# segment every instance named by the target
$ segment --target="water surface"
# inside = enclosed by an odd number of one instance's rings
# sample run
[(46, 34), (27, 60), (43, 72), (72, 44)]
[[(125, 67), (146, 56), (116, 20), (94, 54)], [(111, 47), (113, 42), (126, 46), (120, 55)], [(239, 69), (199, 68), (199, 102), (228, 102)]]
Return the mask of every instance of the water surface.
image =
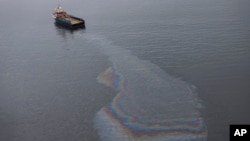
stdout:
[[(16, 141), (53, 140), (69, 141), (108, 140), (185, 140), (189, 139), (198, 140), (221, 141), (228, 140), (229, 124), (249, 124), (250, 114), (248, 109), (249, 105), (250, 49), (249, 51), (250, 37), (249, 1), (245, 0), (232, 1), (224, 0), (156, 0), (118, 1), (78, 0), (66, 1), (40, 2), (28, 0), (19, 1), (9, 0), (0, 0), (0, 126), (0, 140)], [(51, 14), (58, 3), (71, 14), (84, 18), (86, 22), (86, 30), (69, 31), (54, 25)]]

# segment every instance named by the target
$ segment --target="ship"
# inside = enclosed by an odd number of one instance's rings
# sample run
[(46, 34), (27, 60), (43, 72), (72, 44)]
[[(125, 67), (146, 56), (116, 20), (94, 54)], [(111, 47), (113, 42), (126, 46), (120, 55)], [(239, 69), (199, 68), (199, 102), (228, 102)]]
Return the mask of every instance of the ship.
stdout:
[(55, 24), (68, 28), (73, 29), (81, 28), (85, 28), (85, 20), (84, 20), (81, 18), (80, 18), (67, 14), (67, 11), (66, 13), (60, 5), (55, 9), (55, 10), (53, 14), (53, 18), (55, 19)]

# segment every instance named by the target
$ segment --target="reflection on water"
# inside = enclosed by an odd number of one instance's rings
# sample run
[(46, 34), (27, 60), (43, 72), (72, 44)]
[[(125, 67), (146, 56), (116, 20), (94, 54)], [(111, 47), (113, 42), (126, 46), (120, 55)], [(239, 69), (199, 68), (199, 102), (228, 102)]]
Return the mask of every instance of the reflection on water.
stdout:
[(65, 40), (68, 33), (69, 34), (73, 35), (73, 33), (78, 31), (78, 32), (80, 31), (84, 32), (86, 28), (87, 27), (83, 27), (75, 29), (66, 28), (56, 23), (54, 23), (55, 27), (55, 28), (57, 31), (58, 35), (62, 36)]

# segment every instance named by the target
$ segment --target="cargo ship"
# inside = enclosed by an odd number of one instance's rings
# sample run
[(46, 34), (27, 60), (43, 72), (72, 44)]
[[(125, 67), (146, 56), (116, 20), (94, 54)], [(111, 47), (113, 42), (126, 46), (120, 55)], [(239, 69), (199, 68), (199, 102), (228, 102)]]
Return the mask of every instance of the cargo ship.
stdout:
[(68, 28), (73, 29), (81, 28), (85, 28), (85, 21), (83, 19), (67, 14), (67, 12), (65, 12), (61, 6), (58, 6), (55, 10), (53, 14), (53, 18), (55, 19), (55, 23), (58, 25)]

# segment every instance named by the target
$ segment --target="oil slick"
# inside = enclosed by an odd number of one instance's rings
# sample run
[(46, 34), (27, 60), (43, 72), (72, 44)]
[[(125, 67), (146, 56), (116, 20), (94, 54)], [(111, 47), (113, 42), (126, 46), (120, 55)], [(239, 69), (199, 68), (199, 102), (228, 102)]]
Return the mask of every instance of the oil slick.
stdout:
[(98, 82), (105, 85), (105, 86), (113, 88), (113, 89), (118, 91), (122, 90), (124, 84), (123, 80), (124, 82), (124, 80), (121, 75), (114, 71), (112, 67), (109, 67), (109, 68), (104, 71), (105, 72), (100, 73), (98, 77), (97, 78)]
[(207, 130), (199, 111), (200, 103), (194, 86), (171, 76), (162, 70), (157, 66), (147, 61), (142, 60), (131, 54), (129, 51), (113, 45), (97, 37), (91, 39), (104, 54), (108, 56), (112, 66), (98, 76), (97, 81), (116, 90), (118, 94), (114, 98), (111, 103), (101, 109), (96, 115), (94, 120), (96, 129), (102, 141), (181, 141), (205, 141), (207, 137)]

